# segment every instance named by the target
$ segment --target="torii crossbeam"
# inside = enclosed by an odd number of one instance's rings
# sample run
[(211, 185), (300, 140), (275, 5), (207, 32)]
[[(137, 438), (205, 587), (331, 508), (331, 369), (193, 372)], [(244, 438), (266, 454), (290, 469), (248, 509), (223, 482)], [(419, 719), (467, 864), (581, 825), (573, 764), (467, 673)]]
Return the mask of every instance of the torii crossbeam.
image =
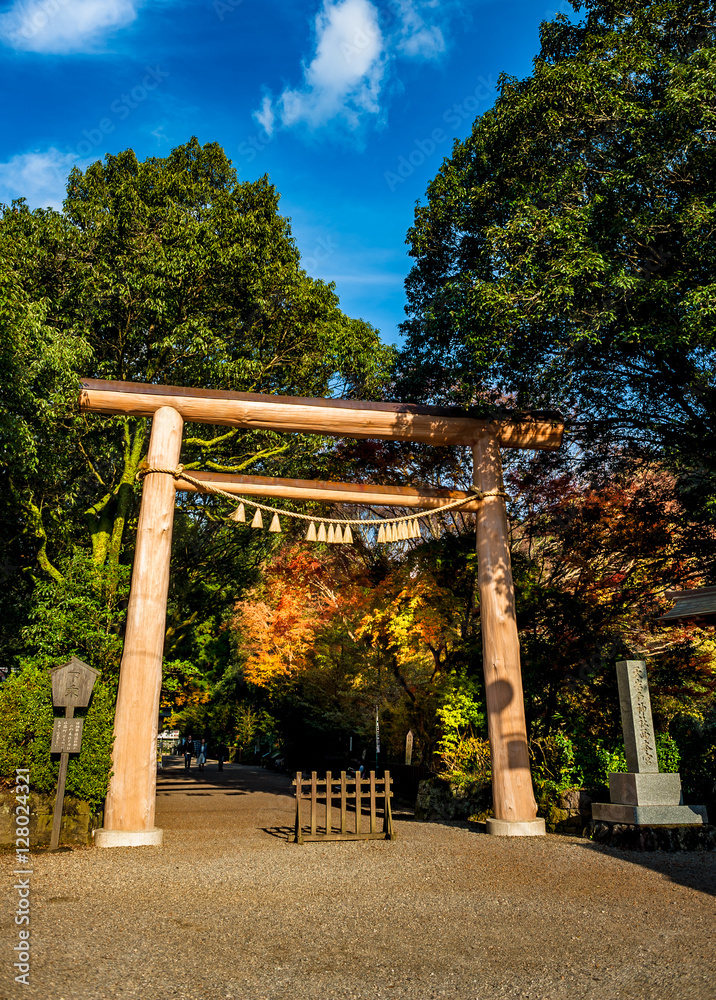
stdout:
[[(175, 469), (179, 463), (184, 421), (289, 432), (422, 442), (437, 445), (470, 445), (473, 451), (473, 484), (488, 497), (467, 503), (460, 509), (476, 511), (479, 590), (489, 739), (491, 748), (494, 818), (487, 821), (489, 834), (531, 836), (545, 833), (545, 821), (537, 818), (529, 764), (511, 564), (499, 447), (554, 450), (562, 445), (563, 421), (560, 414), (547, 412), (501, 412), (491, 419), (479, 419), (456, 409), (409, 404), (292, 397), (83, 379), (79, 407), (85, 412), (153, 417), (147, 461), (149, 468)], [(112, 776), (107, 796), (103, 829), (96, 831), (95, 843), (101, 847), (161, 845), (163, 832), (155, 827), (156, 747), (174, 507), (176, 489), (193, 489), (167, 473), (150, 473), (144, 478), (116, 710)], [(192, 472), (192, 476), (229, 492), (306, 500), (431, 508), (467, 495), (456, 491), (355, 485)]]

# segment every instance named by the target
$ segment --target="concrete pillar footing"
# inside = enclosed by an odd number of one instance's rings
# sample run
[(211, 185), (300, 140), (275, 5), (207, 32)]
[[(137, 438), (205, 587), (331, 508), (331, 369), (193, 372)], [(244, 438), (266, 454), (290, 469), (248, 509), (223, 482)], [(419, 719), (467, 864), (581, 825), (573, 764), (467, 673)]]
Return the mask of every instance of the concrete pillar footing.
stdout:
[(139, 847), (144, 846), (161, 847), (163, 843), (163, 829), (155, 828), (149, 830), (135, 831), (116, 830), (100, 828), (94, 831), (94, 843), (96, 847), (104, 848), (123, 847)]
[(542, 836), (546, 835), (545, 819), (541, 818), (537, 818), (529, 821), (510, 821), (493, 818), (488, 818), (486, 822), (487, 834), (495, 836), (516, 837), (527, 837)]

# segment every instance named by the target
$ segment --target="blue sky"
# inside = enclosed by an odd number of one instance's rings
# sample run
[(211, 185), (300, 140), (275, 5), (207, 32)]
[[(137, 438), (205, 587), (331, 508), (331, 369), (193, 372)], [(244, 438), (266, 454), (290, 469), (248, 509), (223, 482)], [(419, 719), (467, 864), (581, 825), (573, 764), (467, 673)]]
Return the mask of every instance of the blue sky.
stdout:
[(335, 282), (344, 311), (377, 325), (386, 341), (398, 343), (404, 303), (403, 281), (411, 265), (404, 239), (416, 206), (456, 138), (467, 136), (475, 117), (493, 105), (498, 74), (528, 75), (538, 50), (538, 24), (559, 11), (574, 15), (565, 0), (505, 0), (499, 3), (451, 0), (99, 0), (8, 0), (0, 5), (0, 88), (6, 96), (0, 153), (0, 202), (24, 196), (32, 207), (61, 204), (68, 170), (130, 147), (142, 158), (163, 155), (192, 136), (221, 143), (244, 181), (268, 173), (282, 195), (281, 212), (289, 217), (307, 270), (311, 275)]

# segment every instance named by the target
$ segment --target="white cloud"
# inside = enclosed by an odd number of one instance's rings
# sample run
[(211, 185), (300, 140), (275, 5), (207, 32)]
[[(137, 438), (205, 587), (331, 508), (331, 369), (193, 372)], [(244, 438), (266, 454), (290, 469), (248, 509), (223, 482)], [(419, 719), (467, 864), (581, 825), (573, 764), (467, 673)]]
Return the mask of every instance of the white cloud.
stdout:
[(0, 164), (0, 201), (8, 204), (14, 199), (25, 197), (31, 209), (48, 207), (60, 209), (65, 195), (66, 179), (75, 161), (73, 154), (63, 153), (53, 146), (47, 150), (24, 153), (15, 156), (6, 162)]
[(420, 7), (427, 16), (430, 9), (438, 6), (433, 3), (426, 3), (420, 4), (412, 0), (399, 0), (401, 25), (396, 38), (398, 51), (405, 56), (412, 58), (436, 58), (446, 50), (445, 41), (441, 28), (437, 25), (428, 24), (420, 12)]
[(380, 11), (372, 0), (325, 0), (315, 22), (315, 50), (310, 62), (303, 64), (303, 83), (299, 88), (286, 87), (276, 100), (266, 93), (254, 117), (270, 136), (276, 127), (307, 126), (311, 131), (337, 121), (354, 132), (369, 117), (377, 118), (381, 112), (381, 100), (387, 80), (390, 59), (434, 59), (445, 51), (445, 41), (441, 27), (433, 21), (445, 17), (445, 5), (435, 0), (392, 0), (388, 7)]
[(270, 137), (273, 133), (275, 116), (271, 96), (267, 94), (263, 96), (261, 107), (252, 115), (255, 119), (263, 128)]
[(63, 54), (96, 51), (109, 33), (129, 25), (137, 17), (137, 8), (142, 0), (15, 0), (9, 9), (0, 15), (0, 39), (7, 45), (18, 50), (45, 53)]
[(282, 125), (289, 127), (301, 123), (313, 129), (337, 118), (342, 119), (352, 130), (358, 126), (361, 112), (376, 113), (379, 109), (378, 98), (384, 73), (383, 40), (375, 7), (367, 0), (325, 0), (323, 8), (316, 19), (316, 50), (311, 62), (304, 66), (304, 85), (299, 89), (286, 88), (275, 103), (275, 109), (270, 97), (265, 95), (260, 113), (273, 124), (275, 112)]

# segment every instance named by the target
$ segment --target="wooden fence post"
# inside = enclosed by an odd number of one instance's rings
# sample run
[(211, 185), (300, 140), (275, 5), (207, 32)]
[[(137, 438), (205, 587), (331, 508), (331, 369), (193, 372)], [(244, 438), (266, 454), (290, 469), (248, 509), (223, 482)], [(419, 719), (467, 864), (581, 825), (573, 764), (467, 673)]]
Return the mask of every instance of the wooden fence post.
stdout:
[(359, 835), (362, 831), (362, 799), (361, 795), (362, 789), (361, 787), (362, 783), (361, 773), (359, 770), (355, 772), (355, 798), (356, 802), (355, 807), (355, 833)]
[(296, 810), (295, 833), (295, 841), (298, 845), (303, 843), (302, 831), (301, 802), (303, 791), (303, 785), (302, 772), (297, 771), (295, 783), (296, 787)]
[(375, 772), (371, 771), (369, 775), (370, 812), (370, 824), (369, 829), (371, 834), (376, 832), (376, 789)]
[[(483, 657), (489, 736), (491, 750), (494, 818), (487, 821), (487, 833), (510, 836), (532, 836), (545, 834), (545, 821), (536, 817), (537, 809), (532, 787), (526, 729), (514, 592), (505, 501), (502, 495), (492, 495), (483, 500), (476, 515), (478, 566)], [(501, 457), (497, 435), (490, 433), (483, 436), (473, 447), (475, 487), (486, 493), (503, 489)]]
[[(115, 736), (113, 752), (113, 772), (105, 805), (104, 826), (95, 832), (95, 845), (102, 847), (135, 846), (160, 846), (164, 832), (154, 827), (156, 786), (156, 749), (166, 615), (175, 496), (174, 478), (167, 474), (152, 474), (144, 478), (139, 519), (115, 718)], [(150, 467), (174, 469), (178, 464), (181, 448), (183, 419), (172, 407), (160, 407), (154, 415), (147, 461)]]
[(384, 771), (384, 793), (385, 797), (384, 812), (384, 830), (389, 840), (397, 839), (393, 825), (391, 799), (391, 779), (389, 770)]
[(341, 795), (340, 818), (340, 831), (344, 836), (347, 832), (347, 798), (346, 775), (346, 771), (341, 771)]
[(313, 771), (311, 773), (311, 808), (310, 831), (312, 836), (316, 834), (317, 828), (317, 772)]

